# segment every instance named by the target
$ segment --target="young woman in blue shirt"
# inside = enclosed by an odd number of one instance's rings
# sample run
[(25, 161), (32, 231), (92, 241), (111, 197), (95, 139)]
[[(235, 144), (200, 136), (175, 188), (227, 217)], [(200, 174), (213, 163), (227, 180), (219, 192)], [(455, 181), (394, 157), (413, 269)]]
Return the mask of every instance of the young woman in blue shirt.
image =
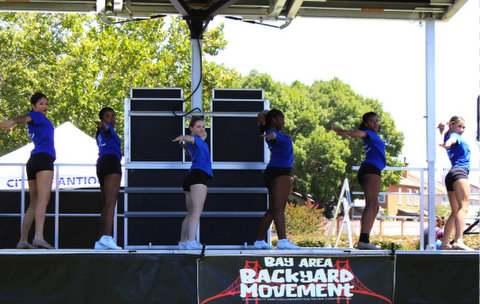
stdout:
[(202, 116), (192, 116), (189, 126), (191, 135), (181, 135), (172, 140), (172, 142), (177, 142), (183, 146), (188, 152), (191, 158), (192, 163), (187, 176), (184, 180), (183, 185), (186, 201), (187, 214), (182, 223), (180, 240), (178, 244), (179, 249), (202, 249), (202, 244), (196, 240), (196, 234), (204, 204), (207, 196), (207, 185), (209, 180), (213, 178), (211, 159), (208, 145), (205, 141), (207, 134), (205, 128), (205, 122)]
[(377, 245), (371, 244), (369, 239), (370, 233), (379, 210), (379, 205), (378, 198), (381, 186), (381, 172), (386, 165), (385, 148), (385, 144), (379, 136), (380, 123), (378, 115), (373, 112), (368, 112), (363, 115), (362, 122), (357, 130), (344, 130), (333, 125), (331, 129), (341, 136), (349, 136), (363, 139), (363, 145), (366, 153), (366, 157), (362, 163), (358, 172), (358, 181), (364, 192), (365, 198), (365, 208), (362, 215), (361, 222), (361, 231), (359, 240), (357, 244), (358, 249), (376, 250), (380, 249)]
[[(470, 150), (468, 145), (461, 137), (465, 129), (465, 122), (463, 118), (458, 116), (453, 116), (448, 123), (440, 123), (438, 127), (442, 135), (447, 124), (449, 126), (448, 131), (445, 132), (443, 142), (440, 146), (446, 149), (447, 153), (452, 165), (445, 179), (445, 183), (451, 208), (451, 214), (446, 223), (441, 241), (440, 249), (473, 250), (465, 245), (463, 239), (463, 233), (465, 226), (465, 220), (468, 210), (470, 187), (468, 177), (470, 166)], [(450, 235), (455, 227), (455, 242), (450, 246)]]
[(121, 162), (122, 156), (120, 139), (114, 129), (116, 116), (114, 110), (109, 107), (105, 107), (100, 110), (99, 115), (100, 121), (95, 122), (97, 127), (96, 138), (99, 151), (99, 155), (96, 166), (97, 176), (99, 180), (101, 192), (101, 199), (104, 206), (102, 212), (100, 219), (99, 235), (99, 239), (94, 246), (95, 249), (109, 249), (118, 250), (123, 248), (118, 246), (113, 238), (113, 226), (115, 206), (119, 191), (122, 174), (121, 169)]
[(264, 175), (264, 180), (269, 192), (269, 205), (268, 209), (260, 221), (254, 248), (259, 249), (271, 249), (274, 247), (265, 242), (266, 234), (273, 220), (275, 224), (278, 236), (277, 249), (298, 249), (301, 248), (291, 243), (286, 235), (285, 220), (285, 209), (288, 198), (292, 188), (291, 170), (292, 171), (294, 157), (293, 152), (293, 146), (291, 138), (281, 132), (285, 124), (285, 118), (283, 113), (276, 109), (262, 111), (258, 115), (258, 123), (271, 153), (270, 161), (267, 165)]
[[(31, 111), (25, 115), (13, 119), (5, 120), (0, 123), (0, 128), (8, 131), (15, 124), (27, 124), (28, 133), (34, 144), (34, 148), (28, 161), (26, 166), (29, 189), (30, 203), (23, 220), (20, 239), (16, 246), (19, 249), (33, 249), (37, 248), (50, 249), (55, 248), (45, 241), (43, 236), (46, 210), (50, 197), (53, 176), (54, 162), (56, 158), (56, 153), (54, 145), (54, 128), (52, 124), (46, 116), (49, 109), (49, 105), (47, 97), (41, 93), (36, 93), (31, 96)], [(28, 241), (28, 237), (33, 221), (35, 221), (35, 235), (31, 245)]]

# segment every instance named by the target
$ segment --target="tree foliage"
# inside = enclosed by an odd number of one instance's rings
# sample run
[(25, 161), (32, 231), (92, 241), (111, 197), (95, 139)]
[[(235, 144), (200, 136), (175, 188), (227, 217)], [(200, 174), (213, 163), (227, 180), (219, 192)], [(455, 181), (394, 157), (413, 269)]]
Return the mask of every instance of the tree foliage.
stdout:
[[(28, 100), (33, 92), (41, 91), (49, 97), (50, 105), (49, 117), (55, 126), (66, 121), (70, 121), (85, 132), (91, 135), (95, 133), (94, 121), (100, 108), (110, 105), (117, 113), (117, 132), (123, 136), (123, 99), (128, 96), (130, 87), (182, 87), (185, 95), (189, 96), (191, 85), (191, 45), (187, 25), (179, 18), (161, 19), (112, 25), (105, 24), (96, 17), (87, 15), (60, 14), (0, 13), (0, 116), (9, 118), (25, 114), (30, 108)], [(384, 111), (379, 101), (358, 95), (346, 84), (337, 79), (326, 81), (317, 81), (310, 86), (297, 82), (287, 85), (272, 80), (271, 76), (253, 71), (243, 78), (235, 71), (214, 63), (203, 60), (203, 93), (204, 105), (207, 110), (212, 88), (263, 88), (272, 108), (277, 108), (285, 112), (286, 122), (284, 131), (292, 137), (294, 144), (295, 161), (294, 166), (294, 187), (297, 192), (310, 195), (327, 211), (338, 196), (344, 178), (348, 178), (354, 190), (360, 189), (356, 181), (356, 171), (351, 167), (360, 165), (364, 155), (361, 139), (341, 138), (331, 131), (332, 123), (349, 130), (357, 128), (364, 112), (374, 111), (379, 115), (382, 128), (380, 134), (386, 144), (387, 165), (399, 166), (397, 158), (402, 148), (403, 134), (397, 131), (391, 115)], [(205, 31), (202, 43), (203, 53), (215, 56), (225, 47), (226, 42), (223, 36), (223, 25)], [(23, 128), (16, 127), (7, 135), (0, 133), (0, 155), (26, 144), (29, 140)], [(400, 173), (383, 172), (383, 187), (398, 182)]]
[[(294, 190), (300, 193), (309, 194), (324, 208), (328, 211), (333, 203), (338, 197), (344, 178), (348, 178), (353, 190), (361, 190), (356, 180), (356, 171), (351, 167), (360, 165), (365, 155), (361, 139), (339, 137), (331, 130), (331, 126), (335, 124), (346, 129), (356, 129), (360, 124), (362, 115), (367, 112), (374, 111), (379, 115), (382, 127), (380, 133), (386, 145), (387, 166), (399, 166), (400, 162), (396, 158), (403, 147), (403, 134), (397, 131), (394, 122), (389, 113), (383, 111), (381, 103), (376, 100), (363, 97), (357, 94), (346, 84), (337, 79), (329, 81), (317, 81), (310, 86), (297, 82), (287, 85), (276, 82), (268, 75), (254, 71), (237, 82), (238, 86), (248, 88), (260, 87), (264, 89), (266, 98), (270, 100), (271, 108), (277, 108), (284, 112), (286, 119), (284, 132), (291, 136), (294, 143), (295, 160), (294, 165)], [(384, 190), (391, 184), (399, 183), (400, 172), (384, 172), (382, 174), (382, 185)]]
[[(54, 126), (69, 121), (91, 135), (95, 134), (93, 120), (98, 120), (97, 113), (103, 106), (111, 106), (117, 113), (117, 129), (121, 137), (123, 133), (123, 100), (129, 93), (130, 87), (180, 87), (184, 89), (184, 95), (189, 96), (191, 84), (191, 70), (189, 29), (183, 20), (176, 18), (166, 20), (160, 19), (111, 25), (103, 23), (97, 17), (86, 15), (66, 14), (1, 13), (0, 21), (0, 116), (6, 118), (22, 115), (30, 110), (29, 98), (33, 92), (40, 91), (48, 96), (51, 110), (48, 115)], [(213, 87), (229, 87), (231, 81), (238, 76), (236, 72), (211, 62), (203, 62), (203, 88), (205, 101), (209, 99)], [(203, 40), (203, 52), (210, 55), (215, 55), (226, 46), (226, 42), (223, 37), (223, 25), (206, 31)], [(22, 127), (16, 127), (9, 135), (1, 134), (1, 155), (25, 144), (29, 139)]]
[(438, 217), (447, 218), (450, 216), (451, 212), (451, 208), (449, 204), (435, 204), (435, 215)]

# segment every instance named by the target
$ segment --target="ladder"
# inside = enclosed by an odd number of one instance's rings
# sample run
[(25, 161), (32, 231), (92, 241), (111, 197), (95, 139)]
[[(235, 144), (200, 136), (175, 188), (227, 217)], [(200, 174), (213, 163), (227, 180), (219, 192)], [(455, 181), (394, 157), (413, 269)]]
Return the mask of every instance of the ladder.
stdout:
[(349, 248), (353, 248), (352, 236), (349, 215), (352, 205), (350, 192), (348, 179), (345, 177), (343, 184), (335, 211), (334, 216), (328, 232), (326, 243), (326, 247), (331, 248), (330, 241), (337, 222), (337, 219), (342, 206), (343, 206), (344, 214), (343, 220), (338, 233), (334, 247), (337, 248), (344, 225), (346, 228)]

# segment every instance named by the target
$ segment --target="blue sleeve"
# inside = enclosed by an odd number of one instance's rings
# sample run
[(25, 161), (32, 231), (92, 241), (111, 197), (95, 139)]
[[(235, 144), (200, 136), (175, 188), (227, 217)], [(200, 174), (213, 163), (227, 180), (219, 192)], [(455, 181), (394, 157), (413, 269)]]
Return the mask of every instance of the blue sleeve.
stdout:
[[(271, 133), (275, 133), (277, 135), (275, 131), (271, 129), (269, 129), (265, 131), (265, 134)], [(273, 143), (271, 141), (266, 138), (265, 137), (265, 141), (270, 147)]]
[(269, 140), (268, 139), (266, 140), (269, 145), (271, 145), (280, 144), (284, 142), (283, 137), (280, 132), (272, 129), (270, 129), (266, 131), (266, 134), (271, 133), (275, 133), (276, 137), (274, 142), (272, 142)]
[(31, 117), (32, 121), (31, 123), (38, 123), (39, 121), (40, 116), (38, 115), (44, 115), (39, 112), (32, 111), (27, 114), (28, 115)]
[(281, 132), (281, 136), (277, 137), (278, 138), (281, 140), (277, 141), (281, 144), (288, 144), (290, 139), (289, 137), (282, 133)]
[(198, 137), (194, 135), (191, 135), (195, 138), (195, 142), (196, 143), (192, 144), (188, 142), (186, 142), (188, 152), (192, 158), (193, 154), (194, 156), (195, 151), (197, 148), (196, 141), (197, 143)]
[(369, 130), (364, 130), (364, 131), (367, 135), (367, 137), (363, 138), (367, 140), (368, 140), (372, 138), (372, 135), (376, 132)]
[(109, 130), (105, 131), (102, 130), (103, 134), (105, 134), (109, 135), (113, 134), (114, 129), (112, 125), (108, 123), (103, 123), (109, 127)]
[(455, 133), (451, 133), (450, 135), (449, 133), (449, 138), (453, 137), (454, 138), (458, 141), (457, 142), (456, 144), (460, 144), (460, 143), (462, 140), (461, 136), (459, 134)]
[(190, 135), (193, 137), (194, 137), (195, 140), (193, 146), (196, 147), (197, 147), (197, 141), (202, 139), (200, 138), (199, 137), (195, 135)]

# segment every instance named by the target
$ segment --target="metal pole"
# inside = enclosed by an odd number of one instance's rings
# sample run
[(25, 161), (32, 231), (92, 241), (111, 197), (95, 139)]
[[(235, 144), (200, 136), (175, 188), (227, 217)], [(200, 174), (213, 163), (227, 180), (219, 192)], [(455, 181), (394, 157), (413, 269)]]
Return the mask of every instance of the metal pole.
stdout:
[(202, 58), (201, 54), (202, 46), (202, 39), (197, 39), (191, 38), (191, 71), (192, 75), (191, 80), (191, 88), (192, 92), (191, 103), (191, 109), (197, 108), (202, 112)]
[(424, 169), (421, 169), (420, 172), (420, 217), (419, 221), (420, 229), (420, 250), (424, 250), (425, 249), (424, 230)]
[[(346, 179), (345, 182), (347, 186), (346, 187), (346, 198), (348, 205), (348, 211), (349, 212), (345, 211), (344, 220), (346, 221), (347, 229), (347, 234), (349, 246), (351, 248), (353, 248), (352, 234), (351, 229), (350, 216), (349, 214), (352, 209), (352, 216), (354, 211), (354, 209), (353, 211), (350, 190), (348, 179)], [(344, 206), (344, 210), (346, 210), (345, 208)]]
[(435, 125), (436, 121), (435, 104), (436, 100), (435, 91), (436, 88), (435, 83), (435, 20), (427, 20), (426, 23), (425, 37), (426, 77), (426, 103), (427, 125), (427, 152), (428, 174), (428, 244), (427, 249), (431, 250), (435, 250), (435, 238), (434, 234), (435, 216), (435, 170), (436, 154)]
[(54, 247), (58, 249), (59, 237), (59, 175), (60, 175), (59, 171), (59, 167), (57, 164), (55, 167), (55, 186), (56, 184), (55, 193), (55, 205), (54, 226), (55, 234)]
[[(126, 122), (124, 126), (124, 147), (125, 153), (124, 152), (125, 165), (131, 161), (130, 153), (131, 155), (130, 142), (131, 116), (130, 115), (131, 101), (129, 98), (125, 98), (124, 103), (124, 117), (126, 118)], [(126, 249), (128, 244), (128, 217), (124, 216), (123, 221), (123, 235), (124, 233), (123, 242), (123, 248)], [(128, 171), (123, 167), (123, 168), (124, 188), (126, 190), (128, 187)], [(128, 211), (128, 193), (124, 190), (124, 214)]]
[(25, 213), (25, 191), (26, 193), (25, 184), (25, 166), (22, 166), (21, 169), (22, 169), (21, 178), (21, 216), (20, 227), (20, 231), (22, 231), (23, 224)]
[(118, 211), (117, 206), (118, 208), (118, 197), (115, 202), (114, 212), (113, 225), (113, 237), (115, 241), (116, 243), (117, 241), (117, 225)]

